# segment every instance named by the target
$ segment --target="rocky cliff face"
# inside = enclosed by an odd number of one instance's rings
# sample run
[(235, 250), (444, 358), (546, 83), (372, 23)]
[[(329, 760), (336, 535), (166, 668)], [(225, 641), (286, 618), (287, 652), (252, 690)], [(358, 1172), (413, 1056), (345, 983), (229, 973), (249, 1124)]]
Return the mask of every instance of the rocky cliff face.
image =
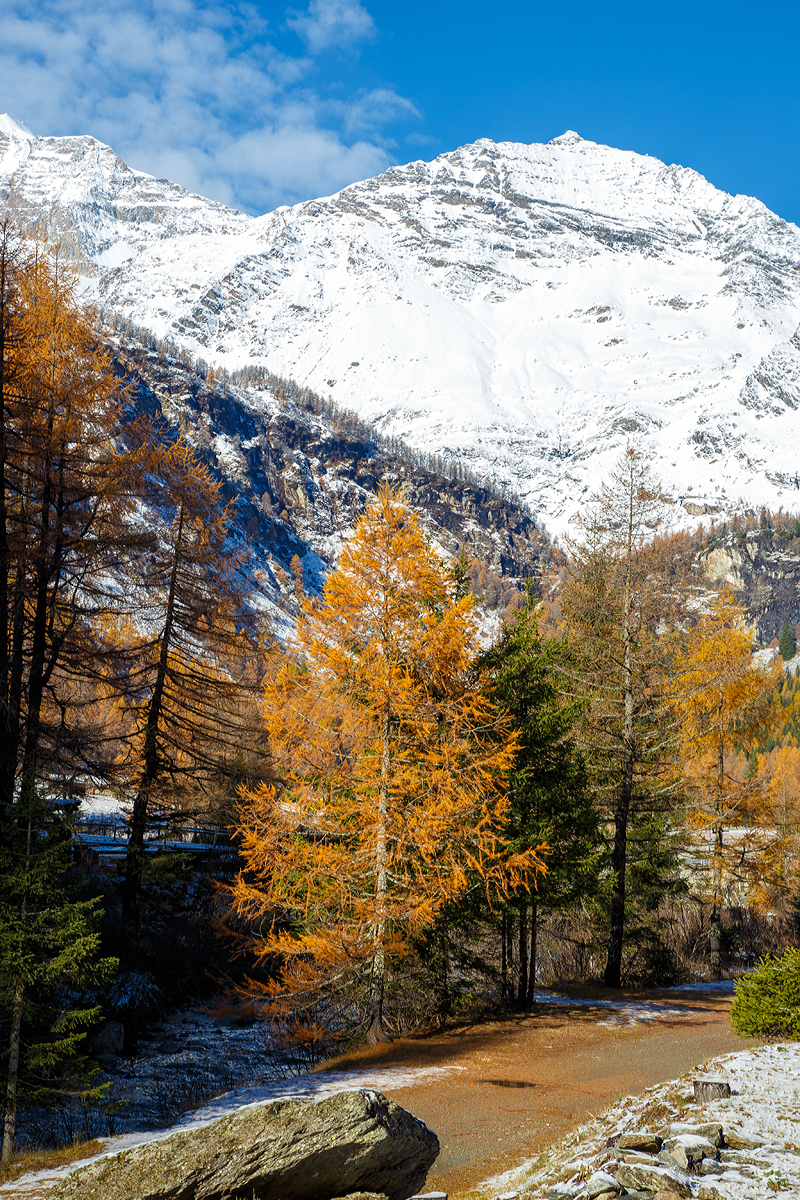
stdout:
[(271, 606), (289, 622), (295, 605), (295, 580), (291, 564), (296, 555), (302, 566), (301, 586), (318, 593), (325, 575), (380, 482), (385, 479), (401, 487), (404, 497), (420, 514), (430, 534), (448, 555), (480, 559), (492, 572), (520, 585), (526, 578), (537, 582), (552, 553), (549, 539), (522, 506), (477, 482), (437, 473), (424, 458), (401, 447), (392, 448), (350, 412), (328, 412), (318, 396), (277, 377), (258, 389), (231, 385), (199, 373), (189, 362), (143, 345), (136, 337), (117, 337), (111, 340), (118, 370), (137, 385), (139, 409), (164, 420), (171, 429), (181, 430), (222, 481), (225, 499), (236, 497), (236, 535), (253, 548), (259, 582)]
[(800, 232), (751, 198), (727, 196), (691, 170), (565, 135), (544, 146), (479, 141), (427, 162), (412, 162), (326, 198), (251, 218), (133, 170), (93, 138), (35, 138), (6, 120), (0, 132), (0, 191), (7, 206), (64, 241), (97, 301), (220, 368), (258, 363), (346, 406), (380, 428), (521, 491), (555, 531), (562, 530), (587, 493), (596, 487), (630, 439), (653, 456), (662, 479), (688, 513), (748, 506), (794, 507), (800, 494), (794, 447), (800, 431)]
[(716, 587), (727, 585), (747, 610), (756, 639), (765, 646), (780, 634), (787, 621), (793, 628), (800, 622), (800, 537), (774, 535), (770, 537), (756, 530), (743, 537), (728, 537), (719, 545), (704, 552), (700, 557), (700, 565), (707, 581)]

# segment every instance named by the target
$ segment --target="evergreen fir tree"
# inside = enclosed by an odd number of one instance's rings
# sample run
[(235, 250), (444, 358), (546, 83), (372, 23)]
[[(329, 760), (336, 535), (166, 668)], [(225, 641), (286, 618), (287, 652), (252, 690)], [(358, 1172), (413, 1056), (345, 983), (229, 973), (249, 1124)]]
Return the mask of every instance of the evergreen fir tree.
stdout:
[(794, 632), (790, 624), (788, 622), (783, 625), (780, 637), (779, 646), (780, 653), (785, 662), (793, 658), (796, 652), (796, 640)]
[(106, 1087), (97, 1081), (97, 1072), (79, 1051), (87, 1027), (101, 1018), (98, 1005), (80, 999), (85, 990), (109, 978), (117, 966), (114, 959), (98, 960), (99, 937), (97, 899), (79, 900), (72, 896), (68, 878), (70, 851), (70, 834), (37, 794), (29, 794), (19, 802), (15, 821), (0, 850), (0, 1001), (8, 1031), (2, 1160), (8, 1160), (14, 1154), (18, 1108), (26, 1104), (46, 1105), (61, 1094), (80, 1101), (101, 1100)]
[[(506, 834), (515, 850), (524, 851), (544, 843), (548, 846), (546, 874), (538, 878), (536, 890), (522, 889), (501, 904), (505, 995), (522, 1008), (532, 1004), (535, 993), (537, 931), (540, 911), (553, 911), (597, 895), (601, 862), (599, 820), (588, 783), (585, 767), (570, 735), (583, 704), (561, 698), (556, 681), (570, 654), (564, 641), (541, 638), (537, 611), (529, 596), (527, 604), (504, 630), (500, 643), (484, 656), (483, 666), (493, 680), (492, 695), (500, 707), (509, 713), (520, 740), (509, 782), (509, 812)], [(507, 966), (516, 957), (516, 981)], [(512, 953), (511, 938), (516, 942), (516, 954)]]

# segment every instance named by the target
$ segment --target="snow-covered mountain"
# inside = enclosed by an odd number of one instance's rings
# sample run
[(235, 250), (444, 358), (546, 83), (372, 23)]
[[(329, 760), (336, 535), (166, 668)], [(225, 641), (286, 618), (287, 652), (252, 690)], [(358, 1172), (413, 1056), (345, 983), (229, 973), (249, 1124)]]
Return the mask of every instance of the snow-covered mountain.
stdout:
[(525, 495), (552, 528), (561, 529), (631, 440), (655, 457), (661, 478), (691, 515), (743, 506), (800, 507), (800, 231), (751, 198), (724, 194), (692, 170), (585, 141), (571, 131), (543, 146), (478, 141), (433, 160), (399, 167), (326, 198), (253, 218), (126, 167), (110, 149), (90, 137), (37, 138), (8, 118), (0, 118), (0, 194), (26, 221), (40, 220), (79, 264), (95, 300), (220, 367), (260, 363), (335, 400), (420, 447), (454, 456)]

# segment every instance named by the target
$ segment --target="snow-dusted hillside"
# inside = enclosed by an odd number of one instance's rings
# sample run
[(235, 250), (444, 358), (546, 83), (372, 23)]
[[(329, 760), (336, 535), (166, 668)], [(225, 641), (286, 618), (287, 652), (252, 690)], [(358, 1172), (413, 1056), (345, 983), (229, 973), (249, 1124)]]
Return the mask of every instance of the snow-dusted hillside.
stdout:
[(433, 160), (396, 168), (331, 197), (252, 218), (127, 168), (109, 149), (89, 137), (38, 139), (6, 119), (0, 126), (0, 191), (26, 219), (41, 218), (66, 244), (99, 302), (219, 365), (235, 368), (254, 361), (327, 395), (421, 447), (465, 457), (473, 467), (521, 491), (554, 529), (561, 528), (631, 439), (655, 456), (661, 477), (691, 514), (757, 504), (800, 508), (797, 449), (800, 432), (800, 233), (752, 198), (727, 196), (691, 170), (588, 142), (570, 132), (543, 146), (479, 141)]

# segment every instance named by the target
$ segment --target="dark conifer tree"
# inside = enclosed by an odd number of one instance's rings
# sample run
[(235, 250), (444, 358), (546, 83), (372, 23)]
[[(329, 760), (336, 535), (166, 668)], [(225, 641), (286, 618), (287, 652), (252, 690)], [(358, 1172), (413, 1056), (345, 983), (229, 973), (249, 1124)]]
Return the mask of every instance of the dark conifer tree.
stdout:
[(785, 662), (793, 658), (796, 652), (796, 638), (792, 627), (788, 622), (783, 625), (780, 637), (779, 646), (780, 653)]
[[(560, 691), (561, 672), (570, 659), (566, 642), (541, 637), (535, 602), (530, 599), (505, 629), (498, 645), (485, 655), (483, 663), (493, 682), (492, 694), (498, 706), (509, 712), (520, 743), (509, 779), (510, 806), (507, 835), (513, 848), (520, 851), (547, 843), (546, 874), (538, 878), (535, 890), (520, 889), (502, 905), (501, 931), (506, 993), (521, 1009), (533, 1003), (535, 989), (538, 921), (541, 911), (554, 911), (597, 896), (602, 857), (598, 816), (583, 760), (573, 741), (573, 727), (585, 702), (565, 700)], [(516, 973), (507, 969), (516, 960)]]

